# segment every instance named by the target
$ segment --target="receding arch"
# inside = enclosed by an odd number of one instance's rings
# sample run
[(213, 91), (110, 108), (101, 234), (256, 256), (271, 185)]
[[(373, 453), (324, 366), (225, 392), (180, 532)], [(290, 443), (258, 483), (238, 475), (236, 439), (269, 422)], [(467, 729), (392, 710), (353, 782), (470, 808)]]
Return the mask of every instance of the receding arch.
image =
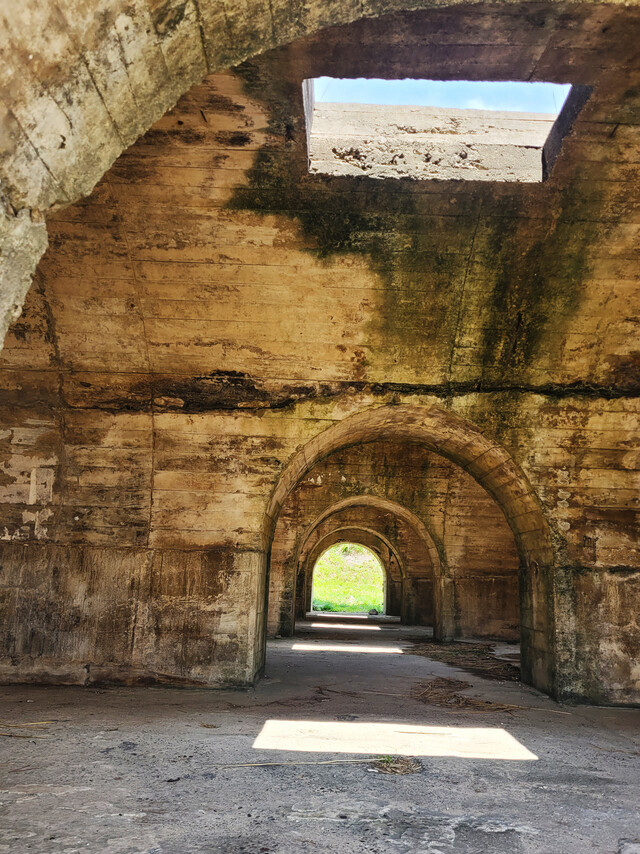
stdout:
[(320, 554), (332, 545), (341, 542), (351, 542), (362, 545), (375, 551), (365, 540), (374, 541), (385, 546), (395, 556), (401, 575), (405, 574), (405, 563), (397, 547), (383, 534), (371, 528), (346, 524), (330, 530), (313, 543), (308, 543), (308, 548), (300, 550), (299, 563), (314, 562)]
[[(296, 599), (296, 617), (301, 616), (300, 610), (305, 613), (310, 610), (311, 596), (311, 578), (314, 567), (320, 555), (333, 545), (342, 542), (351, 542), (361, 545), (377, 554), (386, 576), (386, 608), (388, 613), (401, 612), (397, 615), (401, 617), (403, 601), (402, 590), (406, 575), (405, 563), (401, 553), (394, 543), (383, 534), (371, 528), (345, 524), (331, 529), (317, 539), (312, 537), (307, 542), (307, 548), (300, 552), (297, 567), (296, 591), (298, 595)], [(385, 549), (390, 559), (386, 560), (382, 556)], [(397, 574), (393, 570), (393, 562), (398, 568)], [(298, 610), (299, 605), (305, 606)]]
[(400, 504), (389, 499), (375, 495), (365, 495), (351, 496), (333, 504), (322, 512), (308, 527), (302, 539), (300, 550), (302, 551), (311, 533), (326, 519), (348, 508), (361, 506), (374, 508), (379, 510), (386, 511), (403, 520), (416, 531), (424, 542), (433, 566), (439, 570), (445, 562), (443, 558), (444, 548), (440, 539), (430, 527), (412, 511)]
[(289, 493), (316, 463), (337, 450), (387, 437), (419, 444), (449, 459), (469, 473), (494, 499), (501, 509), (513, 533), (520, 558), (520, 600), (523, 679), (548, 693), (555, 693), (555, 627), (552, 571), (553, 553), (549, 529), (539, 500), (524, 473), (506, 449), (465, 418), (442, 408), (417, 405), (383, 405), (358, 412), (327, 428), (309, 441), (290, 460), (272, 493), (264, 519), (263, 536), (267, 548), (271, 542), (279, 513)]
[[(402, 521), (414, 532), (425, 551), (433, 575), (434, 595), (434, 634), (437, 639), (444, 641), (453, 639), (455, 633), (454, 598), (453, 586), (449, 574), (443, 543), (431, 526), (406, 507), (390, 499), (375, 495), (363, 494), (342, 499), (326, 508), (307, 528), (302, 538), (297, 558), (298, 568), (302, 565), (305, 553), (314, 534), (324, 522), (352, 508), (364, 507), (387, 513)], [(403, 618), (411, 619), (405, 611), (406, 603), (403, 596)]]

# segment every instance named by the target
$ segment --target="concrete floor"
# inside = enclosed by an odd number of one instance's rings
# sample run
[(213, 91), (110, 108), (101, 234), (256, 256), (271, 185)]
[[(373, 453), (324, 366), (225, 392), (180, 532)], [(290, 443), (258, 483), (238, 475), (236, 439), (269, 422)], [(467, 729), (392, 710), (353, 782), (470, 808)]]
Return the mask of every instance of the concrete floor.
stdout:
[[(0, 738), (0, 852), (134, 854), (241, 854), (405, 852), (517, 854), (521, 852), (635, 854), (640, 852), (640, 710), (560, 706), (528, 687), (484, 679), (410, 653), (406, 627), (384, 625), (348, 630), (307, 624), (297, 638), (270, 642), (266, 678), (252, 691), (3, 687), (0, 713), (3, 723), (52, 722), (32, 731), (47, 738)], [(452, 711), (410, 698), (411, 689), (436, 675), (463, 679), (472, 684), (466, 694), (525, 707), (508, 712)], [(371, 758), (402, 753), (419, 756), (421, 772), (399, 776), (373, 772)], [(337, 764), (239, 765), (258, 762), (315, 763), (342, 759)], [(29, 730), (4, 727), (1, 731), (23, 734)]]

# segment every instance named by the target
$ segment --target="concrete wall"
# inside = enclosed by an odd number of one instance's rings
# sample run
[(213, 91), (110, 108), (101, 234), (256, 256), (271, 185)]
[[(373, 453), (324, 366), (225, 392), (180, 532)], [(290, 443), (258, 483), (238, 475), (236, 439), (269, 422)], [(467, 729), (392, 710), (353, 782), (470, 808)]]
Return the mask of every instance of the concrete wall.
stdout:
[[(46, 247), (45, 214), (87, 195), (122, 151), (148, 129), (178, 98), (212, 71), (227, 68), (274, 47), (334, 25), (370, 19), (390, 13), (431, 7), (430, 1), (370, 0), (356, 4), (319, 0), (293, 6), (285, 0), (274, 0), (269, 5), (229, 0), (222, 9), (216, 0), (109, 0), (97, 4), (86, 0), (60, 0), (53, 8), (33, 0), (16, 5), (12, 0), (0, 0), (5, 71), (0, 87), (0, 112), (4, 129), (0, 151), (0, 275), (0, 337), (4, 337), (8, 324), (18, 317), (36, 265)], [(508, 79), (544, 79), (560, 67), (567, 76), (597, 77), (601, 69), (600, 52), (612, 52), (619, 66), (632, 73), (637, 20), (635, 13), (587, 1), (567, 11), (562, 3), (524, 3), (519, 5), (471, 6), (469, 11), (430, 10), (428, 27), (413, 24), (402, 36), (415, 48), (424, 45), (439, 73), (456, 77), (470, 50), (481, 57), (465, 74), (471, 79), (487, 79), (494, 63)], [(566, 54), (578, 49), (582, 71)]]
[[(638, 262), (638, 94), (628, 84), (638, 43), (635, 11), (578, 7), (560, 16), (549, 6), (527, 16), (520, 8), (475, 7), (365, 22), (294, 45), (196, 88), (116, 163), (87, 200), (57, 213), (49, 222), (51, 246), (42, 262), (24, 314), (13, 326), (2, 355), (2, 620), (10, 629), (3, 649), (2, 678), (86, 678), (151, 679), (249, 680), (261, 667), (266, 555), (265, 514), (297, 452), (352, 416), (385, 405), (396, 413), (415, 407), (463, 418), (478, 429), (458, 432), (443, 417), (437, 451), (453, 454), (447, 435), (457, 436), (456, 458), (501, 501), (527, 569), (521, 609), (526, 647), (536, 651), (527, 675), (547, 690), (611, 703), (638, 700), (637, 654), (638, 490), (637, 266)], [(307, 171), (301, 80), (324, 73), (341, 76), (351, 67), (355, 43), (362, 74), (431, 75), (564, 79), (595, 85), (545, 184), (506, 186), (313, 177)], [(151, 605), (135, 616), (138, 584)], [(165, 584), (153, 580), (160, 565), (173, 579)], [(211, 640), (188, 645), (191, 618), (194, 637)], [(84, 595), (84, 579), (102, 579)]]

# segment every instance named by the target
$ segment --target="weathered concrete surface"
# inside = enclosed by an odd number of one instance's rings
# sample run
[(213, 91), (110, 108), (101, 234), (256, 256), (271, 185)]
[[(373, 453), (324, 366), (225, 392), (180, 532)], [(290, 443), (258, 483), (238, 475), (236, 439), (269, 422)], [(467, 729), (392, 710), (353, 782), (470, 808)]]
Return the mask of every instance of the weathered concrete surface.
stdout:
[(259, 596), (256, 587), (261, 574), (260, 555), (241, 549), (210, 548), (205, 551), (191, 551), (154, 549), (38, 546), (27, 550), (24, 545), (3, 543), (2, 548), (2, 597), (4, 616), (1, 633), (0, 683), (16, 681), (84, 685), (120, 682), (127, 684), (171, 683), (186, 685), (252, 684), (257, 667), (246, 627), (238, 626), (238, 616), (254, 624)]
[[(28, 209), (40, 216), (50, 209), (74, 202), (89, 193), (120, 153), (165, 113), (178, 99), (210, 71), (228, 68), (264, 51), (329, 26), (432, 5), (431, 1), (370, 0), (356, 4), (323, 0), (293, 6), (285, 0), (274, 0), (267, 6), (230, 0), (222, 6), (215, 0), (102, 0), (98, 3), (81, 0), (63, 0), (52, 6), (29, 0), (16, 5), (12, 0), (2, 0), (0, 7), (0, 47), (5, 58), (0, 94), (0, 184), (14, 210)], [(544, 78), (552, 73), (547, 60), (575, 35), (575, 22), (562, 3), (552, 2), (541, 8), (538, 3), (522, 4), (523, 14), (540, 44), (526, 38), (525, 45), (537, 49), (534, 67), (512, 70), (513, 79)], [(448, 64), (459, 67), (459, 47), (485, 44), (484, 53), (501, 52), (500, 62), (509, 65), (509, 54), (523, 47), (507, 33), (474, 33), (476, 22), (469, 20), (461, 37), (452, 40), (436, 26), (420, 34), (422, 44), (437, 51), (446, 45), (448, 58), (436, 57), (443, 75)], [(634, 42), (635, 36), (615, 7), (585, 2), (575, 17), (597, 21), (580, 34), (587, 52), (592, 51), (594, 31), (618, 50), (622, 65), (626, 45)], [(24, 270), (20, 267), (2, 280), (2, 303), (22, 304)], [(10, 319), (0, 313), (0, 340)], [(22, 238), (17, 232), (10, 242), (18, 250)], [(449, 13), (446, 9), (438, 13), (442, 22)]]
[(30, 211), (22, 208), (16, 215), (0, 196), (0, 340), (4, 343), (5, 334), (11, 323), (19, 317), (28, 291), (31, 286), (33, 273), (47, 246), (47, 234), (44, 220), (35, 221)]
[[(508, 519), (525, 571), (520, 601), (527, 677), (565, 695), (609, 702), (638, 702), (637, 656), (638, 488), (638, 93), (627, 83), (637, 60), (638, 12), (626, 8), (545, 7), (532, 16), (515, 6), (448, 9), (365, 22), (304, 40), (196, 88), (119, 160), (87, 201), (58, 212), (50, 221), (52, 239), (24, 316), (14, 324), (3, 353), (2, 476), (3, 625), (10, 626), (2, 652), (6, 678), (87, 679), (87, 673), (120, 680), (205, 678), (214, 684), (228, 672), (228, 658), (216, 659), (216, 639), (242, 652), (232, 661), (239, 679), (261, 671), (267, 558), (271, 531), (289, 492), (323, 454), (384, 438), (420, 445), (449, 458), (487, 488)], [(324, 72), (339, 76), (353, 65), (355, 43), (363, 72), (455, 75), (580, 80), (595, 87), (545, 184), (503, 186), (318, 177), (307, 173), (301, 80)], [(78, 620), (56, 636), (56, 621), (68, 612)]]
[(553, 115), (403, 106), (321, 103), (314, 106), (311, 130), (308, 134), (309, 172), (333, 175), (365, 175), (377, 179), (458, 180), (522, 182), (540, 182), (543, 178), (542, 151), (555, 119)]
[[(6, 688), (0, 701), (0, 717), (7, 722), (52, 721), (37, 733), (48, 740), (0, 738), (3, 767), (0, 851), (50, 854), (88, 850), (117, 854), (179, 854), (204, 851), (219, 854), (296, 854), (304, 852), (379, 854), (427, 851), (504, 854), (631, 854), (640, 843), (637, 809), (640, 773), (640, 711), (559, 706), (536, 692), (513, 683), (491, 682), (419, 656), (360, 652), (359, 648), (406, 648), (411, 645), (387, 628), (341, 642), (339, 630), (320, 629), (321, 640), (310, 635), (270, 643), (266, 680), (250, 692), (120, 688), (107, 690)], [(503, 731), (538, 759), (515, 761), (444, 756), (420, 757), (421, 773), (399, 776), (371, 773), (372, 762), (255, 767), (227, 766), (261, 762), (309, 762), (377, 758), (381, 749), (373, 742), (368, 753), (337, 752), (339, 746), (330, 742), (322, 752), (256, 749), (252, 745), (268, 720), (303, 722), (311, 734), (322, 724), (344, 728), (372, 722), (400, 730), (441, 727), (440, 742), (449, 745), (448, 735), (471, 727)], [(451, 711), (410, 699), (412, 688), (438, 676), (465, 680), (473, 685), (464, 694), (523, 707), (508, 713)], [(301, 642), (311, 649), (294, 649)]]

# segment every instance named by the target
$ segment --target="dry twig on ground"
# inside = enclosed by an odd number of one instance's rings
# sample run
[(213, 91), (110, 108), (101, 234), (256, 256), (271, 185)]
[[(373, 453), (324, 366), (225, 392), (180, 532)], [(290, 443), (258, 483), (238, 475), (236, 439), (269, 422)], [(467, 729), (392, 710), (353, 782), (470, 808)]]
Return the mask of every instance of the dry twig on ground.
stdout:
[[(0, 736), (16, 738), (46, 738), (49, 736), (36, 734), (39, 731), (46, 730), (47, 725), (54, 721), (44, 721), (21, 723), (4, 722), (0, 720)], [(13, 730), (18, 729), (27, 730), (27, 732), (19, 733), (3, 730)]]

